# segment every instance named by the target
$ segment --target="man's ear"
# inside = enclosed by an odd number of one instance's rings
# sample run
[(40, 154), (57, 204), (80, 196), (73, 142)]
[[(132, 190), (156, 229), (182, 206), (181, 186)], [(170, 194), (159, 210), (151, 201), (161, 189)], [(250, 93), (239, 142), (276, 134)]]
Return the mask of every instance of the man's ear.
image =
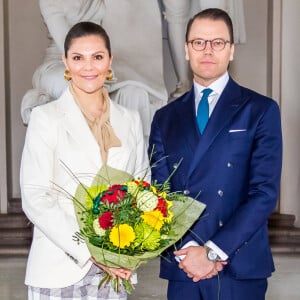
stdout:
[(189, 58), (188, 47), (187, 43), (185, 43), (185, 58), (188, 62), (190, 59)]
[(230, 53), (230, 57), (229, 61), (233, 61), (234, 59), (234, 52), (235, 48), (233, 43), (231, 46)]

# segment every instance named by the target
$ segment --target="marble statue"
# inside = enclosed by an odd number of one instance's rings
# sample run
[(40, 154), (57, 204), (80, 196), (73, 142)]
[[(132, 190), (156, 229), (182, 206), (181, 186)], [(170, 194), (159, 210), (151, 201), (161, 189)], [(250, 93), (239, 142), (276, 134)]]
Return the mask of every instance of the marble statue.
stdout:
[[(151, 122), (154, 112), (163, 105), (167, 103), (167, 94), (163, 79), (161, 25), (160, 11), (157, 1), (147, 1), (142, 3), (138, 0), (82, 0), (78, 1), (68, 0), (39, 0), (40, 10), (49, 33), (50, 42), (45, 55), (44, 60), (34, 73), (32, 80), (32, 87), (24, 96), (22, 100), (21, 113), (24, 124), (28, 123), (32, 107), (57, 99), (68, 84), (64, 79), (65, 68), (61, 58), (64, 53), (63, 45), (65, 36), (69, 29), (76, 23), (82, 21), (91, 21), (102, 25), (108, 33), (111, 39), (113, 59), (113, 77), (105, 83), (112, 99), (120, 104), (139, 111), (142, 119), (145, 138), (149, 135)], [(139, 15), (135, 16), (138, 10)], [(144, 10), (144, 14), (139, 13)]]

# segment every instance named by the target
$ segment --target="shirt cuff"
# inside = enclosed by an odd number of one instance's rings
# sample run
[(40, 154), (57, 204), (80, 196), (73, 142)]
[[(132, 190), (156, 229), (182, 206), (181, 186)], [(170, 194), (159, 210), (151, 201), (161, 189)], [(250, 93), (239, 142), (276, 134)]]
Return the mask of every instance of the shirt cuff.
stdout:
[(223, 251), (214, 243), (210, 240), (206, 242), (205, 245), (206, 246), (213, 250), (213, 251), (217, 253), (217, 255), (222, 259), (220, 260), (226, 261), (228, 259), (228, 255)]

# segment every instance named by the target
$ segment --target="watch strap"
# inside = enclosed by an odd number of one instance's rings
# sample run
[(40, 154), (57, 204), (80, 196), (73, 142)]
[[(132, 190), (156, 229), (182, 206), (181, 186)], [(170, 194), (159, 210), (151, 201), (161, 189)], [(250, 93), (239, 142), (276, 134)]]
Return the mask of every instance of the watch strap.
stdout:
[(211, 261), (222, 261), (222, 260), (214, 250), (207, 246), (204, 246), (206, 251), (207, 259)]

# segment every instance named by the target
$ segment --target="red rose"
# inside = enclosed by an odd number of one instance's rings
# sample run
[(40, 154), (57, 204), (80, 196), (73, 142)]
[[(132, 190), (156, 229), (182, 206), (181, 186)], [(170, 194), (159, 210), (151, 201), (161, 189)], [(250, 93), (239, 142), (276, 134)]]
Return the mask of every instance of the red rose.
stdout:
[(112, 228), (113, 224), (113, 213), (111, 212), (107, 212), (103, 213), (100, 217), (99, 215), (99, 223), (100, 227), (104, 229), (108, 229)]
[(150, 188), (150, 183), (146, 182), (148, 181), (143, 181), (135, 180), (135, 182), (137, 185), (141, 185), (145, 188)]
[(114, 203), (115, 204), (122, 200), (126, 194), (126, 190), (123, 190), (124, 186), (122, 185), (112, 185), (103, 195), (101, 199), (102, 202)]
[(167, 204), (162, 198), (158, 198), (158, 203), (156, 208), (155, 209), (155, 210), (159, 210), (163, 215), (165, 217), (167, 217)]

